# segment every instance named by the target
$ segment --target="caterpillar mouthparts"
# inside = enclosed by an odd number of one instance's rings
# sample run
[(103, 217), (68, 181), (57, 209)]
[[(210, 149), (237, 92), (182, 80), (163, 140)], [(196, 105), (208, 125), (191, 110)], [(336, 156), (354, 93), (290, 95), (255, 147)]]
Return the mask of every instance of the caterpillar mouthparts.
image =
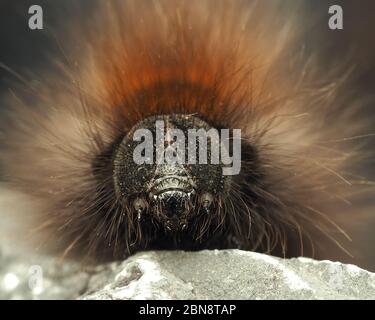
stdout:
[(189, 178), (184, 176), (184, 170), (178, 176), (178, 170), (176, 170), (176, 175), (165, 174), (165, 170), (171, 171), (165, 168), (161, 168), (159, 173), (162, 177), (157, 179), (157, 181), (152, 181), (151, 183), (153, 187), (149, 194), (150, 195), (152, 212), (157, 214), (161, 214), (166, 230), (171, 231), (177, 231), (180, 229), (186, 229), (193, 205), (192, 195), (196, 192), (193, 185), (189, 182)]

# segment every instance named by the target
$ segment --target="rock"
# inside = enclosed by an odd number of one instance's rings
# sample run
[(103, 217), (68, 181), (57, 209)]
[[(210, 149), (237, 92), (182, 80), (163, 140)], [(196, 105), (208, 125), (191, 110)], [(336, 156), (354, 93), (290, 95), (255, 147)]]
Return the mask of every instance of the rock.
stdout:
[[(71, 262), (59, 263), (49, 257), (36, 257), (32, 259), (18, 258), (0, 254), (0, 299), (114, 299), (118, 300), (137, 299), (302, 299), (375, 299), (375, 275), (356, 266), (328, 261), (317, 261), (305, 258), (281, 259), (262, 254), (237, 250), (189, 252), (174, 251), (146, 252), (139, 253), (122, 262), (117, 262), (84, 269), (77, 263)], [(42, 272), (41, 282), (38, 272)]]
[(18, 257), (0, 254), (0, 300), (8, 299), (19, 300), (66, 299), (75, 299), (86, 291), (87, 286), (90, 275), (87, 271), (83, 271), (79, 264), (71, 262), (60, 263), (54, 259), (46, 257)]
[(109, 265), (111, 273), (106, 273), (103, 280), (99, 274), (91, 278), (88, 285), (88, 291), (81, 299), (375, 299), (375, 274), (371, 273), (353, 265), (346, 265), (338, 262), (320, 261), (305, 258), (289, 259), (281, 259), (262, 254), (237, 250), (189, 252), (146, 252), (138, 254), (121, 263)]

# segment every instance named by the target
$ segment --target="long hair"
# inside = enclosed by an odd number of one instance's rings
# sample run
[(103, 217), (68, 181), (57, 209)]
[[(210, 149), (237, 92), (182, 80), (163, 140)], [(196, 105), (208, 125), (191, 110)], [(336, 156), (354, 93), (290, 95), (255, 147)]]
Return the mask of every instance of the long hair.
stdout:
[(15, 201), (26, 203), (27, 210), (12, 210), (20, 225), (27, 219), (27, 230), (38, 239), (41, 246), (51, 248), (64, 256), (72, 254), (97, 259), (118, 259), (138, 250), (159, 247), (156, 230), (140, 225), (132, 208), (123, 204), (116, 195), (113, 179), (113, 151), (115, 146), (134, 125), (149, 116), (163, 114), (195, 114), (217, 128), (240, 128), (245, 147), (243, 152), (241, 173), (234, 177), (226, 196), (218, 199), (216, 214), (195, 220), (191, 241), (204, 244), (179, 247), (186, 249), (235, 247), (285, 256), (301, 255), (330, 257), (329, 243), (350, 255), (346, 247), (349, 235), (336, 221), (353, 219), (372, 183), (357, 174), (357, 169), (371, 154), (365, 147), (371, 132), (371, 120), (363, 116), (363, 100), (352, 88), (350, 63), (346, 58), (327, 69), (320, 67), (318, 54), (305, 49), (302, 31), (307, 22), (305, 8), (293, 1), (104, 1), (99, 3), (91, 16), (71, 24), (71, 31), (57, 39), (65, 58), (61, 62), (51, 57), (50, 68), (43, 71), (38, 82), (22, 77), (25, 87), (12, 92), (6, 100), (10, 110), (1, 121), (1, 153), (8, 189), (20, 194)]

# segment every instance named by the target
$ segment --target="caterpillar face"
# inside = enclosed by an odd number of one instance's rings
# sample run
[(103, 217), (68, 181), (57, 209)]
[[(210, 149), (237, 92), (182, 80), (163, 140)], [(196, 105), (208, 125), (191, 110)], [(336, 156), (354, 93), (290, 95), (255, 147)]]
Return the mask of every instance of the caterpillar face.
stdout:
[[(197, 215), (217, 215), (219, 200), (224, 198), (230, 183), (230, 178), (222, 173), (223, 164), (209, 164), (211, 159), (211, 141), (203, 141), (196, 139), (180, 146), (183, 150), (173, 147), (175, 137), (168, 136), (160, 141), (164, 150), (158, 156), (154, 139), (159, 139), (156, 133), (156, 128), (158, 121), (163, 127), (162, 134), (164, 134), (164, 126), (168, 130), (178, 129), (187, 137), (190, 129), (198, 130), (202, 129), (206, 132), (212, 129), (209, 124), (195, 116), (191, 115), (179, 114), (175, 115), (165, 115), (149, 117), (139, 122), (128, 132), (114, 152), (113, 165), (113, 178), (116, 190), (116, 195), (122, 204), (135, 212), (139, 221), (149, 223), (153, 221), (161, 224), (167, 232), (174, 233), (187, 230), (189, 223)], [(136, 130), (148, 130), (151, 135), (150, 154), (140, 165), (135, 159), (135, 152), (140, 143), (134, 140)], [(189, 161), (187, 148), (193, 147), (195, 160), (199, 157), (199, 143), (206, 143), (203, 151), (207, 152), (207, 158), (202, 165), (194, 161)], [(174, 158), (167, 162), (169, 152)], [(159, 159), (160, 155), (164, 160)]]

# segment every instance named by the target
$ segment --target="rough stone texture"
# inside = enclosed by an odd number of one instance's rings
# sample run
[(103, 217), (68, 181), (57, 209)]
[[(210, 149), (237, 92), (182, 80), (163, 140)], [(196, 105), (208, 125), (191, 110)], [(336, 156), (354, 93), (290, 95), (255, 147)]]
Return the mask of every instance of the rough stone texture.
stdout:
[(94, 277), (89, 280), (89, 293), (82, 298), (86, 299), (233, 299), (375, 299), (375, 274), (371, 273), (352, 265), (346, 265), (336, 262), (324, 261), (320, 262), (304, 258), (285, 260), (261, 254), (236, 250), (225, 250), (223, 251), (204, 251), (195, 253), (175, 252), (155, 252), (141, 253), (114, 267), (110, 282), (98, 290), (96, 284), (102, 281)]
[[(0, 299), (74, 299), (78, 297), (82, 299), (375, 299), (375, 274), (351, 265), (347, 265), (336, 262), (320, 261), (304, 258), (285, 260), (261, 254), (236, 250), (225, 250), (223, 251), (205, 251), (192, 253), (182, 252), (146, 252), (137, 254), (123, 262), (109, 264), (83, 270), (79, 265), (72, 263), (57, 264), (48, 258), (40, 258), (36, 263), (43, 268), (43, 288), (30, 290), (30, 260), (26, 263), (14, 258), (0, 257)], [(18, 283), (14, 288), (14, 275), (18, 278)]]

